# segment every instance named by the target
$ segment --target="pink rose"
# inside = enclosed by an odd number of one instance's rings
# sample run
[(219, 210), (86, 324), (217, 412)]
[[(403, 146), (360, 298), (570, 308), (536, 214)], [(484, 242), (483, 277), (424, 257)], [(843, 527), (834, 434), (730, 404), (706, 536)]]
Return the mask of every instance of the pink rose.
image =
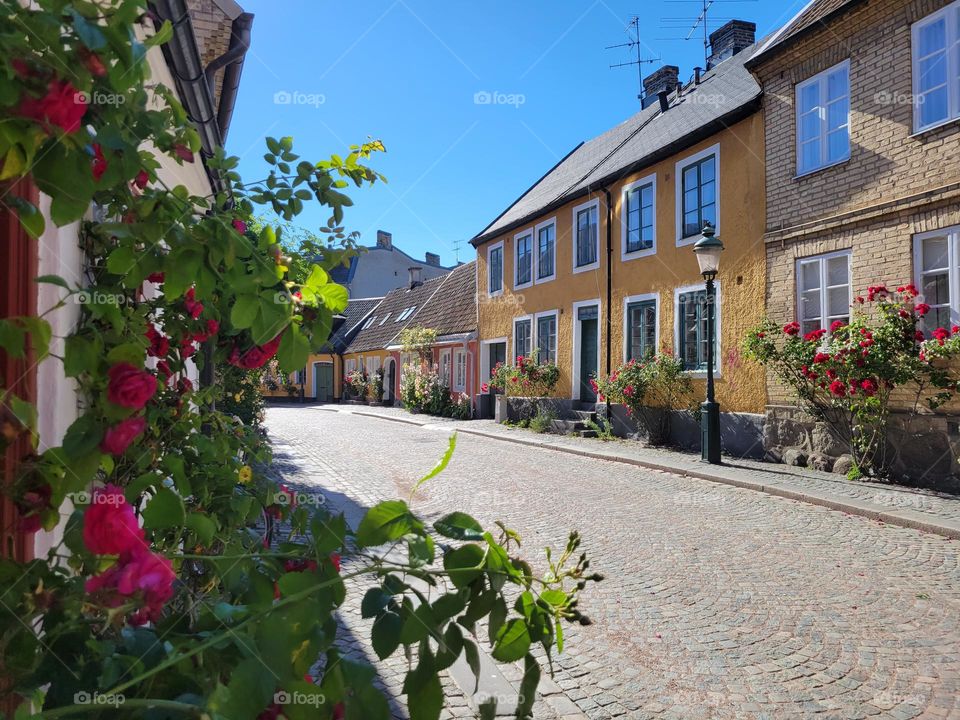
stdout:
[(108, 372), (109, 381), (107, 391), (107, 396), (109, 401), (119, 406), (137, 410), (142, 408), (155, 394), (157, 387), (157, 380), (155, 376), (145, 370), (139, 369), (128, 363), (123, 362), (112, 366)]
[(114, 555), (145, 547), (144, 532), (138, 523), (132, 507), (126, 500), (120, 487), (109, 484), (94, 491), (91, 502), (84, 513), (83, 539), (86, 547), (91, 553), (99, 555)]
[(243, 220), (237, 219), (232, 220), (232, 225), (237, 232), (241, 234), (245, 233), (247, 228), (246, 224)]
[(100, 446), (101, 450), (115, 456), (121, 456), (128, 447), (146, 428), (146, 419), (141, 416), (126, 419), (107, 429)]
[(146, 545), (141, 544), (123, 552), (116, 564), (104, 572), (87, 580), (84, 588), (88, 594), (101, 596), (100, 600), (109, 607), (117, 607), (130, 597), (139, 600), (142, 606), (131, 615), (129, 620), (132, 625), (141, 625), (147, 622), (158, 620), (165, 604), (173, 595), (173, 584), (176, 577), (169, 559), (149, 551)]

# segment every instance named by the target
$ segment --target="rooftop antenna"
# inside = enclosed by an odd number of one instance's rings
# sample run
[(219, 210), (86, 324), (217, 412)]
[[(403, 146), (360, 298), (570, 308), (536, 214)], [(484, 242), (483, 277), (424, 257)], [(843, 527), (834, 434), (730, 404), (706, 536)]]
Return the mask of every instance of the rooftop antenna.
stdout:
[(641, 52), (641, 44), (639, 26), (639, 16), (633, 16), (626, 29), (629, 40), (629, 42), (608, 46), (604, 49), (613, 49), (626, 47), (635, 52), (635, 59), (627, 62), (609, 65), (610, 69), (633, 66), (637, 66), (639, 89), (637, 98), (642, 104), (643, 94), (643, 79), (642, 64), (658, 62), (661, 57), (644, 59), (643, 60)]
[(657, 38), (664, 40), (681, 40), (688, 41), (692, 39), (698, 30), (702, 30), (704, 53), (704, 67), (708, 68), (709, 52), (709, 41), (710, 23), (725, 22), (735, 18), (727, 17), (712, 17), (710, 13), (713, 5), (720, 3), (732, 3), (755, 2), (759, 0), (664, 0), (670, 3), (696, 3), (699, 7), (700, 11), (696, 18), (688, 17), (665, 17), (660, 20), (670, 24), (661, 26), (665, 29), (680, 29), (688, 26), (690, 20), (694, 20), (685, 36), (680, 38)]
[(459, 257), (460, 247), (463, 241), (458, 239), (458, 240), (453, 241), (452, 246), (453, 244), (453, 248), (455, 255), (455, 265), (459, 265)]

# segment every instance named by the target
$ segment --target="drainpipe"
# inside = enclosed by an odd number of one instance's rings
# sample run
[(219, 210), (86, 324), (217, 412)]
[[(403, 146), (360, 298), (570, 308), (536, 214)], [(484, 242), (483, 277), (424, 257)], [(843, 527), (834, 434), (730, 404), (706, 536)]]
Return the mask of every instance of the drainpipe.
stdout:
[[(602, 190), (605, 194), (607, 208), (606, 231), (607, 256), (606, 269), (606, 303), (605, 324), (606, 338), (605, 342), (606, 360), (606, 375), (608, 379), (612, 371), (611, 344), (612, 318), (612, 272), (613, 254), (612, 235), (613, 213), (611, 192), (607, 186)], [(607, 418), (608, 423), (611, 422), (609, 397), (605, 398)]]
[(204, 75), (210, 91), (214, 95), (215, 73), (221, 68), (225, 68), (217, 115), (217, 122), (222, 138), (225, 144), (235, 104), (246, 53), (249, 48), (254, 14), (245, 12), (238, 16), (232, 23), (230, 43), (228, 49), (225, 53), (208, 64), (204, 70)]

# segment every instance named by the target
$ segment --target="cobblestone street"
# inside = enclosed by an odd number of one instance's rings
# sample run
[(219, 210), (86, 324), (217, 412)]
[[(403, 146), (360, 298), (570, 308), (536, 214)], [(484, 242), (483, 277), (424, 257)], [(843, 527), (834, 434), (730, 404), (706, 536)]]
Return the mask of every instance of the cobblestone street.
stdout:
[[(607, 578), (584, 596), (580, 606), (595, 624), (566, 628), (566, 648), (558, 663), (553, 695), (534, 717), (645, 718), (960, 718), (960, 572), (957, 541), (788, 499), (668, 473), (463, 434), (447, 471), (421, 488), (412, 506), (428, 523), (455, 509), (469, 512), (488, 528), (499, 519), (522, 534), (526, 557), (539, 566), (544, 545), (562, 546), (570, 529), (580, 529), (594, 568)], [(432, 467), (444, 451), (451, 426), (443, 421), (422, 427), (306, 407), (270, 407), (266, 424), (276, 445), (279, 474), (298, 490), (321, 493), (330, 507), (342, 507), (354, 527), (365, 508), (381, 500), (408, 496), (413, 482)], [(466, 701), (450, 680), (452, 717), (472, 716)], [(384, 669), (386, 688), (398, 693), (403, 666)], [(357, 632), (356, 648), (365, 647)]]

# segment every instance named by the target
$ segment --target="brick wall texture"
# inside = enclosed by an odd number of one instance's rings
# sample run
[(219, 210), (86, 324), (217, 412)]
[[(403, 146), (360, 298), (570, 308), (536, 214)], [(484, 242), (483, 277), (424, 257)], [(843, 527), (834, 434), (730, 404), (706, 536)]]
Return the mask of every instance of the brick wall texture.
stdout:
[[(852, 251), (852, 287), (854, 296), (874, 284), (898, 285), (914, 280), (913, 235), (960, 224), (960, 123), (955, 122), (915, 135), (913, 130), (911, 24), (950, 3), (943, 0), (869, 0), (754, 69), (765, 90), (767, 299), (768, 315), (780, 323), (797, 318), (796, 259), (847, 249)], [(850, 60), (850, 160), (799, 178), (796, 174), (795, 88), (798, 83), (845, 60)], [(790, 402), (789, 392), (772, 382), (768, 388), (770, 404)]]
[[(205, 66), (226, 52), (230, 42), (232, 22), (213, 0), (187, 0), (191, 18), (202, 61)], [(219, 103), (223, 74), (223, 69), (216, 72), (215, 85), (213, 89), (215, 104)]]

